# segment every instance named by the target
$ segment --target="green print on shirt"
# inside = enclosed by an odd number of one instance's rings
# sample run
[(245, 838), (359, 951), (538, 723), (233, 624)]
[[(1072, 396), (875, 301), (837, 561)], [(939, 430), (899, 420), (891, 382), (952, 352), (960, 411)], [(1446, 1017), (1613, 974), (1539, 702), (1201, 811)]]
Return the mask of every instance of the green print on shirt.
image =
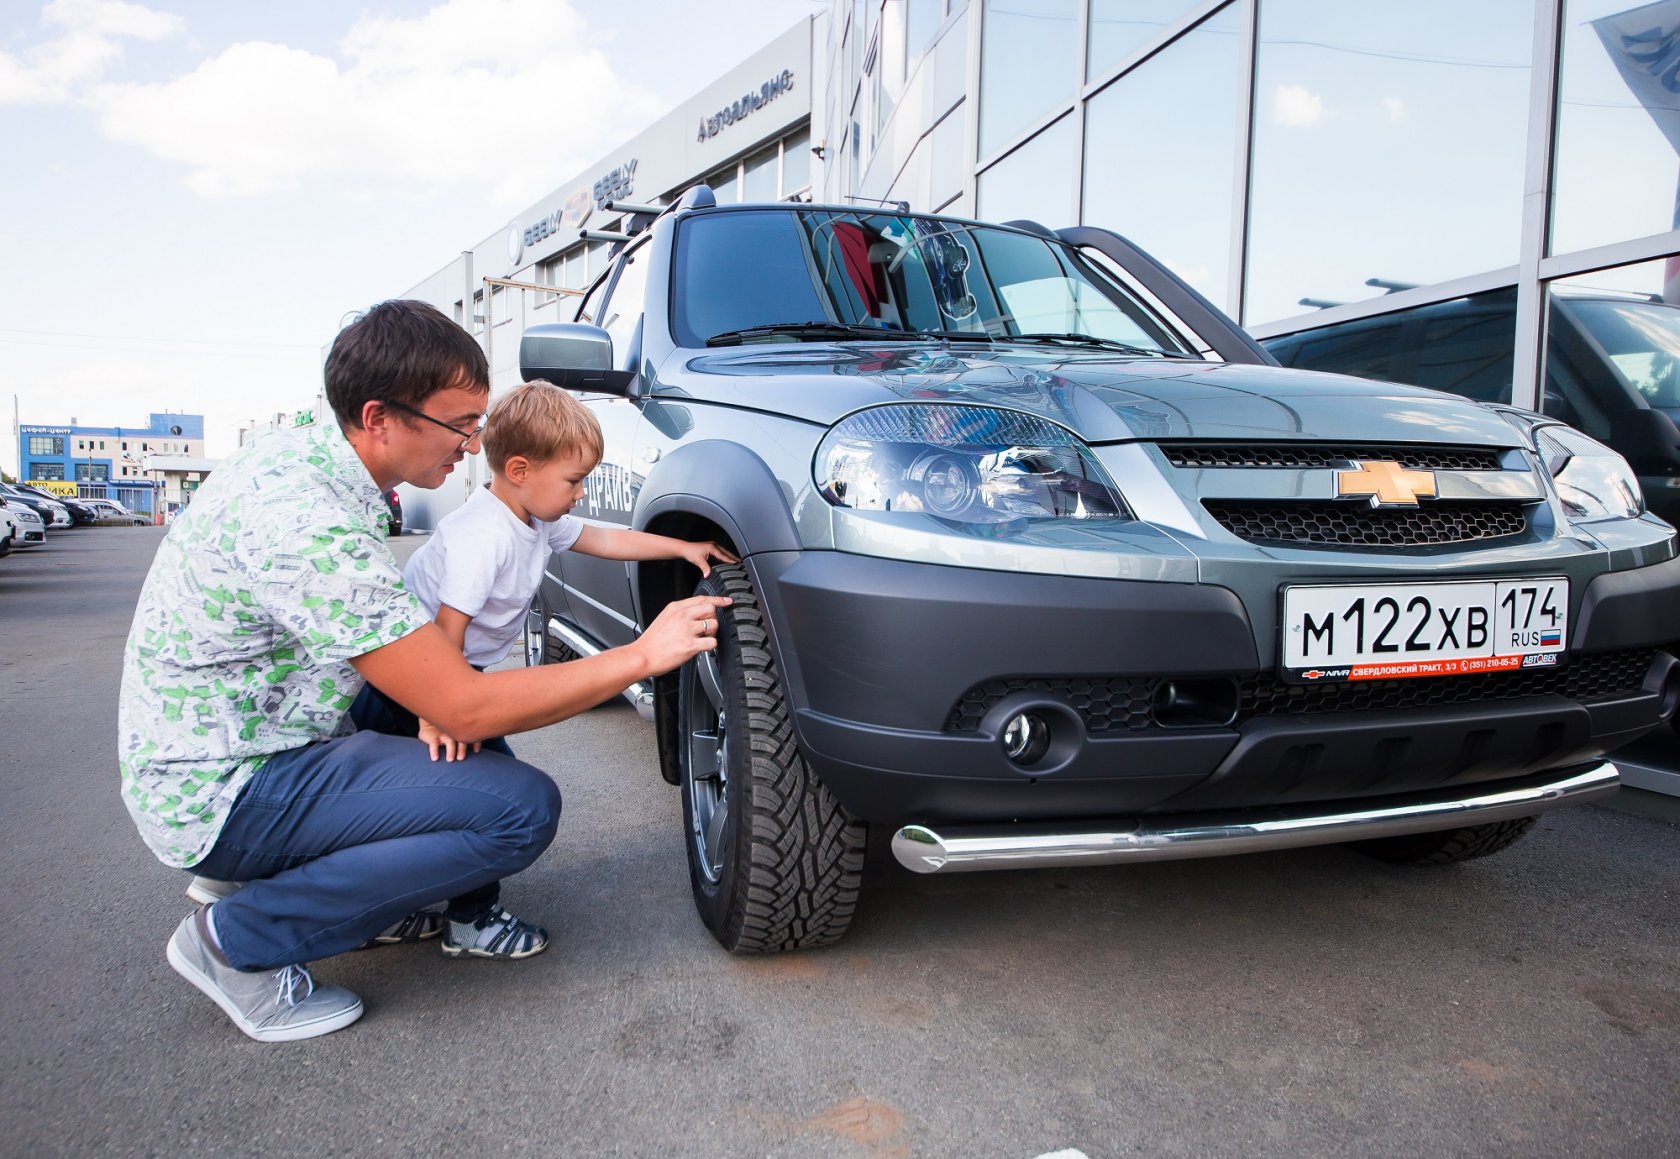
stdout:
[(385, 517), (383, 496), (335, 424), (265, 435), (228, 459), (168, 534), (137, 606), (119, 712), (124, 799), (149, 846), (166, 864), (191, 867), (211, 848), (230, 808), (252, 773), (276, 752), (346, 734), (345, 712), (362, 683), (344, 662), (407, 635), (425, 620), (377, 528)]

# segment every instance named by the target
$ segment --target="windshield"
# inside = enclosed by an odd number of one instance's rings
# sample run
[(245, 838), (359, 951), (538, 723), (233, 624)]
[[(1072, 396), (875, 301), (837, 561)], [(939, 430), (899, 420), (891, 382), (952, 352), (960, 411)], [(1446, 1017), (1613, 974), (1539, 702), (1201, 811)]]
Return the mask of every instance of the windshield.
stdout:
[(1625, 378), (1654, 408), (1680, 409), (1680, 309), (1668, 303), (1564, 298), (1560, 299), (1598, 343)]
[(1069, 341), (1083, 336), (1153, 355), (1189, 353), (1187, 346), (1137, 300), (1065, 244), (1012, 230), (907, 214), (765, 208), (694, 216), (684, 221), (677, 239), (674, 332), (682, 346), (703, 346), (710, 340), (751, 341), (845, 340), (841, 327), (859, 328), (855, 338), (867, 339), (871, 330), (888, 331), (883, 337), (936, 334), (982, 340), (1038, 335)]

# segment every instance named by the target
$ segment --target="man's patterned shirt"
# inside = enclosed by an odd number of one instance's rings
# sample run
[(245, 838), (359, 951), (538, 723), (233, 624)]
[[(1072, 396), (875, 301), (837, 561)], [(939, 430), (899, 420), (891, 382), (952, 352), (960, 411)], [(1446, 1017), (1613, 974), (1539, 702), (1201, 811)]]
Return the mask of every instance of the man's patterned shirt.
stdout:
[(363, 682), (347, 661), (401, 638), (427, 623), (384, 539), (389, 515), (380, 491), (337, 424), (326, 423), (266, 435), (245, 446), (213, 472), (163, 540), (141, 593), (126, 648), (119, 707), (119, 754), (125, 802), (149, 848), (169, 866), (191, 867), (211, 850), (238, 792), (270, 755), (353, 731), (345, 713)]

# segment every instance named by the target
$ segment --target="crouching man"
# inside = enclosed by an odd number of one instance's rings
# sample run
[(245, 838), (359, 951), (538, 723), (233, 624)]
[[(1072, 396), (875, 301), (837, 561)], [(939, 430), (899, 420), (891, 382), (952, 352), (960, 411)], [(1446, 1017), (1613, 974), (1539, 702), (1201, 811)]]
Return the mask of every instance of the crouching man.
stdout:
[(462, 762), (437, 762), (418, 740), (355, 730), (345, 713), (365, 682), (459, 740), (469, 742), (553, 724), (713, 647), (719, 599), (699, 597), (671, 604), (632, 644), (561, 665), (491, 673), (476, 672), (408, 591), (384, 537), (385, 493), (401, 482), (434, 489), (478, 442), (489, 395), (488, 368), (473, 338), (428, 304), (394, 300), (374, 307), (339, 333), (324, 367), (327, 398), (336, 420), (254, 439), (214, 472), (167, 532), (142, 589), (125, 653), (119, 716), (119, 753), (125, 802), (147, 844), (162, 861), (226, 885), (176, 929), (166, 948), (169, 963), (255, 1040), (280, 1041), (320, 1036), (356, 1021), (363, 1004), (343, 987), (315, 985), (306, 963), (374, 942), (456, 929), (479, 949), (531, 945), (538, 930), (501, 910), (473, 915), (418, 912), (450, 899), (495, 896), (492, 884), (532, 863), (554, 838), (561, 802), (555, 783), (539, 769), (487, 749)]

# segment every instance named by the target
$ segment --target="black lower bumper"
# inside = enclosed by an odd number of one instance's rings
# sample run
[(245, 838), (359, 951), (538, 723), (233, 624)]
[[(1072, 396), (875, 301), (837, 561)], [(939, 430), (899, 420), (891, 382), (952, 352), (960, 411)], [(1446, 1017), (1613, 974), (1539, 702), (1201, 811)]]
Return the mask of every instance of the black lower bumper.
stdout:
[[(1228, 680), (1244, 690), (1263, 680), (1248, 619), (1233, 592), (1209, 585), (1126, 583), (1121, 607), (1113, 581), (967, 570), (828, 552), (753, 557), (755, 580), (769, 610), (803, 755), (848, 810), (871, 821), (971, 822), (1121, 815), (1375, 797), (1516, 778), (1594, 759), (1660, 725), (1680, 701), (1680, 662), (1663, 646), (1680, 639), (1680, 562), (1599, 577), (1586, 592), (1574, 645), (1579, 652), (1614, 649), (1555, 678), (1505, 683), (1494, 700), (1480, 677), (1398, 681), (1395, 694), (1303, 711), (1300, 703), (1261, 703), (1247, 690), (1226, 722), (1162, 722), (1148, 691), (1174, 679)], [(1025, 767), (1009, 759), (1001, 741), (1006, 720), (1024, 711), (1037, 714), (1055, 734), (1045, 758)], [(966, 718), (976, 687), (987, 693)]]

